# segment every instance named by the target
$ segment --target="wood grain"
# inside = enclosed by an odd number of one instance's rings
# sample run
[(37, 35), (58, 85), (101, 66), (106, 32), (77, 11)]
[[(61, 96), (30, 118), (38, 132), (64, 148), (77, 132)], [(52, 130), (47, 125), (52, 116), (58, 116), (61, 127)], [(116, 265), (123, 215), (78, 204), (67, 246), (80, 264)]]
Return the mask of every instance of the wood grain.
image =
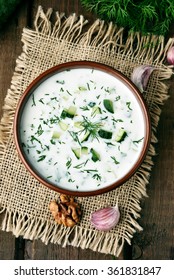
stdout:
[(159, 260), (164, 259), (174, 259), (174, 226), (173, 222), (174, 202), (174, 126), (173, 110), (174, 98), (174, 77), (171, 80), (169, 93), (170, 97), (166, 102), (162, 112), (157, 132), (157, 136), (159, 140), (156, 149), (157, 155), (154, 159), (154, 166), (152, 170), (150, 182), (148, 189), (149, 198), (144, 201), (142, 216), (140, 222), (144, 229), (144, 231), (140, 234), (136, 234), (133, 243), (134, 253), (133, 258), (148, 259), (155, 259)]
[[(173, 115), (174, 93), (174, 77), (170, 85), (170, 97), (163, 108), (157, 132), (157, 136), (160, 141), (156, 145), (157, 156), (154, 159), (154, 166), (152, 169), (150, 180), (148, 187), (148, 192), (149, 198), (143, 200), (141, 204), (143, 209), (141, 215), (140, 223), (144, 228), (143, 232), (135, 234), (132, 243), (132, 247), (126, 245), (119, 259), (144, 259), (148, 260), (163, 259), (174, 259), (174, 228), (173, 223), (174, 201), (174, 145), (174, 122)], [(65, 12), (66, 16), (74, 12), (78, 15), (82, 14), (92, 23), (96, 16), (88, 12), (82, 7), (79, 0), (29, 0), (23, 1), (14, 14), (0, 33), (0, 116), (2, 116), (2, 108), (7, 91), (10, 86), (11, 79), (15, 68), (16, 59), (22, 51), (22, 45), (20, 40), (23, 27), (27, 26), (32, 28), (38, 5), (41, 5), (45, 11), (50, 7), (61, 12)], [(39, 240), (35, 241), (25, 240), (21, 238), (15, 239), (11, 233), (7, 233), (0, 231), (0, 259), (93, 259), (113, 259), (113, 256), (94, 252), (91, 250), (84, 250), (70, 246), (64, 248), (54, 244), (45, 245)], [(171, 27), (170, 36), (174, 35), (173, 29)]]

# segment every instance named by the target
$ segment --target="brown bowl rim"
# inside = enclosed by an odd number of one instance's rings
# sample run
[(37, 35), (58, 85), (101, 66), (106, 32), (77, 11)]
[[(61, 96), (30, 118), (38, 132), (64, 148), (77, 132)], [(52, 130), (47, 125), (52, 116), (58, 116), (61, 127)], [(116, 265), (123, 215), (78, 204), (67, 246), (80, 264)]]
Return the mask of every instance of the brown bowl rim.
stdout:
[[(130, 179), (135, 173), (142, 163), (146, 155), (149, 148), (151, 136), (151, 124), (149, 111), (145, 101), (142, 94), (129, 78), (119, 71), (111, 67), (101, 63), (90, 61), (85, 61), (76, 61), (66, 62), (52, 67), (42, 73), (36, 78), (31, 82), (24, 92), (19, 101), (16, 108), (13, 125), (14, 139), (17, 151), (22, 162), (26, 168), (32, 175), (36, 180), (50, 189), (55, 191), (61, 193), (73, 196), (81, 197), (101, 195), (102, 194), (118, 188)], [(72, 191), (68, 189), (64, 189), (45, 180), (37, 174), (31, 166), (27, 161), (22, 150), (20, 146), (19, 127), (21, 111), (32, 92), (44, 81), (51, 76), (61, 71), (68, 69), (69, 68), (73, 69), (80, 68), (93, 68), (109, 74), (115, 77), (128, 87), (137, 100), (143, 113), (145, 123), (145, 127), (146, 133), (144, 139), (144, 143), (142, 151), (136, 163), (132, 167), (126, 175), (117, 181), (105, 187), (98, 190), (86, 191)]]

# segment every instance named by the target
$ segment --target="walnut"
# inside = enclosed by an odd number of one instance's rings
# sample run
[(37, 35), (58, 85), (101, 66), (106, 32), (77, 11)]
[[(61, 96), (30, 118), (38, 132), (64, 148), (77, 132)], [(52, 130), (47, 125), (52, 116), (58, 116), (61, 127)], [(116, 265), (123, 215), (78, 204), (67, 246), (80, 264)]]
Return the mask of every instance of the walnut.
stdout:
[(63, 194), (61, 194), (60, 197), (60, 201), (58, 204), (56, 201), (52, 201), (49, 206), (49, 208), (55, 220), (58, 224), (63, 224), (64, 226), (71, 227), (75, 225), (79, 222), (81, 214), (81, 212), (80, 207), (78, 203), (74, 201), (74, 198)]

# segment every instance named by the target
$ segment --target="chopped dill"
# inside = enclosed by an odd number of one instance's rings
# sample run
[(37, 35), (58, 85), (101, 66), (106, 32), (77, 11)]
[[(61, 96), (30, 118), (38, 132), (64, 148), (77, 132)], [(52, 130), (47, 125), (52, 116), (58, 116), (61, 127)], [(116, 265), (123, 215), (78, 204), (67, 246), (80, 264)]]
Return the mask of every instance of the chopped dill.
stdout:
[(37, 134), (39, 136), (43, 134), (44, 130), (42, 128), (41, 123), (38, 127), (37, 132), (34, 134)]
[(72, 159), (70, 157), (66, 163), (66, 167), (69, 169), (71, 167), (72, 163)]
[(35, 106), (36, 106), (36, 104), (34, 94), (32, 96), (32, 107)]
[(111, 160), (112, 158), (115, 164), (119, 164), (120, 162), (116, 160), (117, 159), (113, 156), (111, 156)]
[(43, 104), (45, 104), (43, 100), (43, 98), (42, 98), (38, 100), (40, 101), (39, 102)]
[(65, 82), (64, 80), (56, 80), (56, 83), (58, 83), (62, 85), (66, 83)]
[(77, 134), (79, 133), (72, 131), (68, 131), (71, 136), (72, 137), (74, 141), (79, 143), (80, 146), (81, 144), (79, 140), (78, 135)]
[(134, 140), (133, 143), (136, 144), (140, 143), (144, 138), (143, 136), (142, 138), (138, 140)]
[(43, 161), (46, 157), (46, 155), (41, 155), (37, 161), (38, 162)]
[(81, 125), (83, 128), (80, 132), (86, 131), (85, 132), (85, 133), (89, 132), (89, 135), (93, 138), (91, 139), (98, 138), (98, 130), (102, 127), (102, 123), (100, 122), (91, 122), (87, 117), (83, 116), (83, 122), (82, 120)]
[(101, 175), (100, 175), (97, 173), (93, 175), (92, 178), (97, 179), (95, 180), (101, 181)]
[(129, 110), (132, 110), (131, 106), (131, 102), (126, 102), (126, 104)]

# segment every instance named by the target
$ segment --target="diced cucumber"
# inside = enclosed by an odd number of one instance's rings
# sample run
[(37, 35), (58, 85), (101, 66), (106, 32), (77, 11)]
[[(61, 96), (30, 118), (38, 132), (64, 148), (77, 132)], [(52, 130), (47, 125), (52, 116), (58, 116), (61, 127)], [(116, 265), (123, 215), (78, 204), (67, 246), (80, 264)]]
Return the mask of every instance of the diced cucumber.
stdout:
[(62, 121), (59, 121), (59, 125), (62, 130), (65, 131), (68, 129), (68, 124)]
[(63, 119), (67, 118), (65, 117), (72, 118), (75, 116), (77, 109), (75, 106), (70, 106), (67, 110), (66, 108), (64, 109), (63, 110), (60, 117)]
[(72, 148), (72, 150), (75, 155), (77, 159), (80, 159), (81, 155), (81, 148)]
[(74, 125), (76, 128), (83, 129), (83, 126), (81, 124), (83, 123), (79, 121), (78, 122), (74, 122)]
[(107, 139), (111, 139), (112, 137), (112, 132), (110, 131), (108, 131), (101, 129), (98, 131), (99, 136), (102, 138)]
[(68, 95), (65, 95), (61, 97), (66, 101), (70, 98), (69, 97)]
[(124, 140), (127, 135), (127, 133), (122, 127), (118, 132), (117, 136), (116, 137), (116, 141), (120, 143), (121, 142)]
[(75, 106), (70, 106), (68, 110), (68, 113), (73, 116), (75, 116), (77, 109)]
[(91, 147), (90, 151), (92, 154), (92, 160), (95, 161), (93, 162), (100, 161), (100, 155), (97, 151), (92, 148)]
[(101, 114), (101, 110), (100, 107), (96, 106), (95, 105), (92, 109), (91, 116), (96, 116), (97, 114)]
[(83, 86), (79, 86), (78, 89), (80, 91), (87, 91), (87, 88)]
[(90, 132), (88, 130), (84, 135), (81, 140), (81, 142), (87, 141), (90, 135)]
[(59, 139), (61, 135), (61, 132), (55, 131), (54, 131), (52, 135), (52, 139)]
[(73, 115), (68, 113), (68, 109), (64, 109), (61, 114), (60, 117), (63, 119), (68, 118), (72, 118), (75, 116)]
[(84, 146), (85, 147), (73, 148), (72, 149), (72, 150), (75, 155), (77, 159), (80, 159), (82, 155), (87, 155), (88, 153), (88, 147)]
[(81, 146), (81, 152), (83, 155), (87, 155), (88, 153), (88, 147), (83, 146), (82, 148)]
[(106, 110), (111, 113), (114, 113), (114, 109), (112, 100), (106, 99), (104, 99), (103, 102), (103, 104)]

